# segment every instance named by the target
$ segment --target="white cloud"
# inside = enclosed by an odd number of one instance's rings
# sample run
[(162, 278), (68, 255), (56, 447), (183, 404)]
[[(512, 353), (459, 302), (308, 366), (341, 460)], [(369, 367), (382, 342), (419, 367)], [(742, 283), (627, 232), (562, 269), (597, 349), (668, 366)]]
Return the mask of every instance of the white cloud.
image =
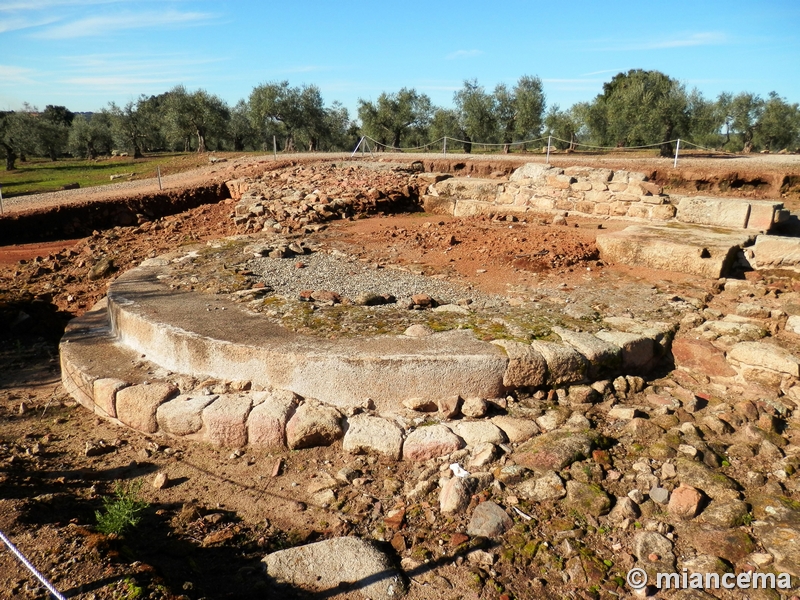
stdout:
[(633, 40), (628, 43), (620, 44), (606, 40), (597, 40), (594, 44), (596, 51), (641, 51), (720, 45), (728, 43), (729, 39), (727, 35), (721, 32), (708, 32), (683, 33), (657, 39), (646, 40)]
[(444, 58), (448, 60), (471, 58), (479, 56), (485, 53), (484, 52), (476, 49), (470, 50), (458, 50), (450, 53)]
[(148, 11), (137, 13), (123, 12), (111, 15), (92, 16), (53, 26), (36, 33), (33, 37), (47, 39), (66, 39), (101, 36), (127, 30), (161, 27), (182, 27), (206, 24), (217, 16), (210, 13), (192, 12), (181, 12), (173, 10), (166, 11)]
[(0, 65), (0, 79), (7, 83), (24, 84), (29, 84), (34, 83), (34, 80), (29, 76), (33, 74), (33, 71), (25, 68), (8, 65)]
[(587, 73), (580, 75), (580, 77), (586, 77), (603, 74), (610, 73), (618, 73), (624, 71), (624, 69), (605, 69), (603, 70), (595, 71)]
[(14, 17), (0, 20), (0, 33), (15, 31), (51, 24), (58, 20), (54, 18), (46, 18), (34, 19), (19, 17)]

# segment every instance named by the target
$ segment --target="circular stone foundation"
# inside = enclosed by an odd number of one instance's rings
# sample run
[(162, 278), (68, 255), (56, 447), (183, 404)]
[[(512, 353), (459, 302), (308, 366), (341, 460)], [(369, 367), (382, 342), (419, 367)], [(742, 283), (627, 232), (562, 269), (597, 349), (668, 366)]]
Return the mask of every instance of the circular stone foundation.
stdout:
[[(489, 404), (502, 407), (509, 392), (558, 387), (587, 401), (600, 397), (602, 385), (589, 388), (587, 382), (649, 371), (667, 352), (675, 325), (622, 318), (593, 324), (529, 307), (511, 306), (506, 299), (413, 273), (372, 268), (337, 251), (313, 254), (313, 248), (294, 244), (291, 252), (247, 240), (224, 240), (151, 259), (118, 277), (110, 286), (106, 300), (70, 325), (61, 346), (63, 381), (70, 394), (95, 413), (146, 433), (186, 436), (230, 447), (249, 445), (288, 447), (328, 444), (352, 429), (351, 439), (367, 426), (350, 424), (359, 412), (372, 411), (372, 418), (395, 416), (369, 426), (397, 428), (377, 434), (377, 439), (397, 439), (387, 447), (367, 441), (384, 454), (400, 456), (414, 422), (412, 409), (437, 412), (442, 419), (457, 415), (465, 399), (464, 412), (479, 418)], [(465, 442), (453, 432), (454, 439), (433, 441), (449, 452)], [(423, 447), (410, 453), (419, 458), (438, 451)], [(336, 281), (347, 280), (337, 291)]]

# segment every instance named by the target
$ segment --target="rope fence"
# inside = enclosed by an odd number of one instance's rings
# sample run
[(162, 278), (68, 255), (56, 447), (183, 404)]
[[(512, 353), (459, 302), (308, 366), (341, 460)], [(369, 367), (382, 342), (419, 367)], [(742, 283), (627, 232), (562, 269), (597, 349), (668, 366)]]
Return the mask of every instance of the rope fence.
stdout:
[(368, 136), (364, 135), (360, 139), (352, 153), (353, 158), (360, 148), (363, 154), (368, 152), (374, 156), (370, 142), (377, 148), (398, 152), (425, 150), (434, 147), (441, 147), (443, 156), (447, 155), (448, 141), (472, 146), (485, 147), (502, 147), (523, 146), (546, 141), (546, 161), (549, 165), (549, 160), (554, 141), (568, 144), (571, 150), (582, 148), (589, 150), (610, 151), (630, 151), (660, 148), (667, 144), (675, 144), (675, 151), (673, 167), (677, 167), (682, 144), (684, 148), (690, 146), (699, 150), (732, 156), (738, 156), (737, 154), (721, 150), (712, 149), (678, 138), (651, 144), (631, 146), (602, 146), (586, 144), (575, 141), (565, 140), (552, 135), (529, 140), (504, 143), (477, 142), (446, 136), (441, 137), (431, 142), (422, 145), (405, 147), (399, 147), (388, 145)]

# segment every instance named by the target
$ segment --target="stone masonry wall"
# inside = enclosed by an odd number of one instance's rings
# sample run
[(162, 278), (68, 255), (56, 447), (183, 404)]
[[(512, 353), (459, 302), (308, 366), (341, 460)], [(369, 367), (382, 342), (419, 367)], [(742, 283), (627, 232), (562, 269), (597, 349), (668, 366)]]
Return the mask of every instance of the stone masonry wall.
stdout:
[(517, 169), (506, 182), (489, 179), (463, 178), (449, 178), (431, 182), (422, 200), (426, 212), (452, 214), (459, 217), (491, 213), (500, 214), (515, 214), (534, 212), (553, 214), (576, 213), (581, 215), (619, 218), (661, 223), (675, 220), (685, 223), (767, 231), (776, 223), (788, 217), (788, 213), (780, 202), (700, 197), (671, 197), (663, 192), (662, 187), (649, 181), (644, 173), (577, 166), (564, 169), (542, 164), (529, 163)]

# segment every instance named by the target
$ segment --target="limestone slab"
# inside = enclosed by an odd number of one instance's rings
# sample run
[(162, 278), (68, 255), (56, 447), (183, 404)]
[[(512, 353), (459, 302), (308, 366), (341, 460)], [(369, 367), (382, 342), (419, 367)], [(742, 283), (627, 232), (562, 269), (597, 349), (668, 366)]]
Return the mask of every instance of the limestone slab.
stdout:
[(679, 222), (739, 229), (747, 228), (748, 219), (750, 214), (750, 202), (745, 200), (730, 198), (715, 198), (699, 196), (695, 197), (684, 197), (679, 201), (676, 218)]
[(754, 236), (749, 232), (725, 232), (678, 224), (658, 226), (649, 226), (639, 225), (628, 227), (621, 231), (598, 234), (596, 242), (603, 260), (613, 263), (694, 274), (711, 278), (719, 278), (727, 274), (740, 248), (750, 243)]

